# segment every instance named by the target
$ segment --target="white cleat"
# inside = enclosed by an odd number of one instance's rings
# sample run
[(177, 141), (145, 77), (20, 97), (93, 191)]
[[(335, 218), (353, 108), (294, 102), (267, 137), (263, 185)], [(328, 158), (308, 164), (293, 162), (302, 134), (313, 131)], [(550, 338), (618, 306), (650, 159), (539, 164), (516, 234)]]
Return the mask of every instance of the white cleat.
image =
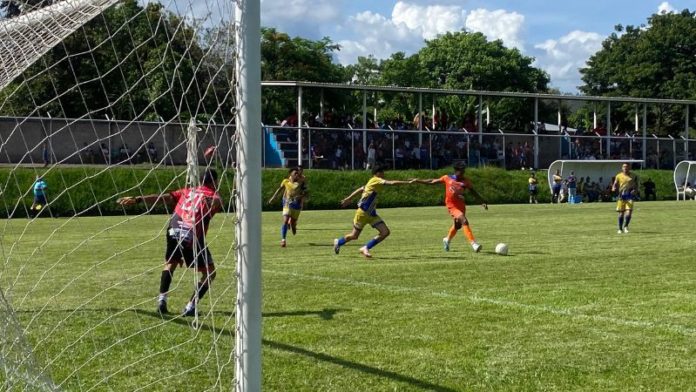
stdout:
[(623, 233), (627, 233), (625, 234), (629, 233), (629, 231), (627, 227), (624, 227), (623, 229)]
[(369, 251), (366, 246), (364, 246), (360, 248), (359, 251), (365, 258), (371, 258), (372, 256), (370, 252)]
[(482, 247), (482, 245), (481, 245), (476, 242), (472, 242), (472, 244), (471, 244), (474, 251), (474, 252), (479, 253), (481, 251)]
[(623, 232), (623, 230), (619, 229), (617, 232), (617, 234), (622, 234)]
[(449, 250), (449, 240), (446, 236), (444, 239), (443, 237), (443, 246), (444, 250), (448, 252)]

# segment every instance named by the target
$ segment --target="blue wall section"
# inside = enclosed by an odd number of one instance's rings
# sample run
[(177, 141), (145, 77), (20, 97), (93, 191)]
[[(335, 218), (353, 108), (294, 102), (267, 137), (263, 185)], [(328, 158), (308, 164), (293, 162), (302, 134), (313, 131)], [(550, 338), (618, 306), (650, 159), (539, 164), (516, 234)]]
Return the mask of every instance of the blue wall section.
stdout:
[(285, 160), (279, 144), (273, 131), (269, 128), (263, 128), (264, 136), (264, 167), (285, 167)]

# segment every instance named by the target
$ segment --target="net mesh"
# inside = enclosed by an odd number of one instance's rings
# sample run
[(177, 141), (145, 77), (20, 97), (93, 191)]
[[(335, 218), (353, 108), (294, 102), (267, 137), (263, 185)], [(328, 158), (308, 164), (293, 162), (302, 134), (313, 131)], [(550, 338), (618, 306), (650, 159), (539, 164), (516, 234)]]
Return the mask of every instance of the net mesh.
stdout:
[[(233, 383), (236, 280), (234, 230), (234, 73), (234, 2), (230, 0), (189, 0), (148, 3), (135, 1), (61, 0), (39, 9), (19, 6), (20, 15), (0, 21), (2, 71), (0, 75), (0, 287), (0, 390), (229, 390)], [(200, 174), (211, 168), (218, 172), (218, 190), (225, 208), (212, 219), (206, 240), (218, 274), (192, 318), (181, 314), (202, 275), (194, 269), (179, 267), (173, 275), (166, 314), (159, 313), (157, 304), (165, 252), (165, 237), (173, 206), (162, 202), (173, 190), (196, 185)], [(157, 195), (160, 201), (120, 206), (117, 198)]]

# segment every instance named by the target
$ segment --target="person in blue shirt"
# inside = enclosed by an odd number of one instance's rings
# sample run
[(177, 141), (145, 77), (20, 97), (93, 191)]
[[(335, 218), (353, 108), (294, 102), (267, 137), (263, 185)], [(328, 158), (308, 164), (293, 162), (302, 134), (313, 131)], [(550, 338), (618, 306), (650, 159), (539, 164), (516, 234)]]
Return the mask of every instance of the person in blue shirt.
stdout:
[(33, 203), (30, 209), (35, 212), (40, 211), (47, 203), (46, 193), (47, 185), (46, 181), (38, 174), (33, 185), (33, 189), (34, 199)]

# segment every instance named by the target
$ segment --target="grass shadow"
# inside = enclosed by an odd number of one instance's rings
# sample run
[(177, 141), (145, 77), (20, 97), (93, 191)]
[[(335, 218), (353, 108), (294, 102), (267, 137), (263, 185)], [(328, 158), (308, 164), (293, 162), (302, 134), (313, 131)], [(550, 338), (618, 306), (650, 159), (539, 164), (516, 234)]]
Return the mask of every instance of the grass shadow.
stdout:
[[(456, 390), (394, 372), (329, 355), (312, 351), (296, 346), (267, 339), (262, 339), (262, 344), (273, 349), (280, 350), (340, 366), (372, 375), (389, 379), (416, 387), (424, 390), (440, 392), (455, 392)], [(316, 314), (323, 318), (328, 316), (332, 317), (337, 312), (342, 309), (325, 309), (321, 311), (302, 311), (267, 313), (263, 317), (275, 317), (302, 316)], [(143, 315), (167, 320), (177, 324), (189, 327), (193, 326), (192, 322), (180, 316), (161, 315), (154, 311), (148, 311), (140, 309), (133, 309), (137, 313)], [(215, 334), (221, 335), (234, 336), (234, 331), (229, 329), (210, 326), (206, 324), (201, 324), (197, 329), (206, 330)]]

